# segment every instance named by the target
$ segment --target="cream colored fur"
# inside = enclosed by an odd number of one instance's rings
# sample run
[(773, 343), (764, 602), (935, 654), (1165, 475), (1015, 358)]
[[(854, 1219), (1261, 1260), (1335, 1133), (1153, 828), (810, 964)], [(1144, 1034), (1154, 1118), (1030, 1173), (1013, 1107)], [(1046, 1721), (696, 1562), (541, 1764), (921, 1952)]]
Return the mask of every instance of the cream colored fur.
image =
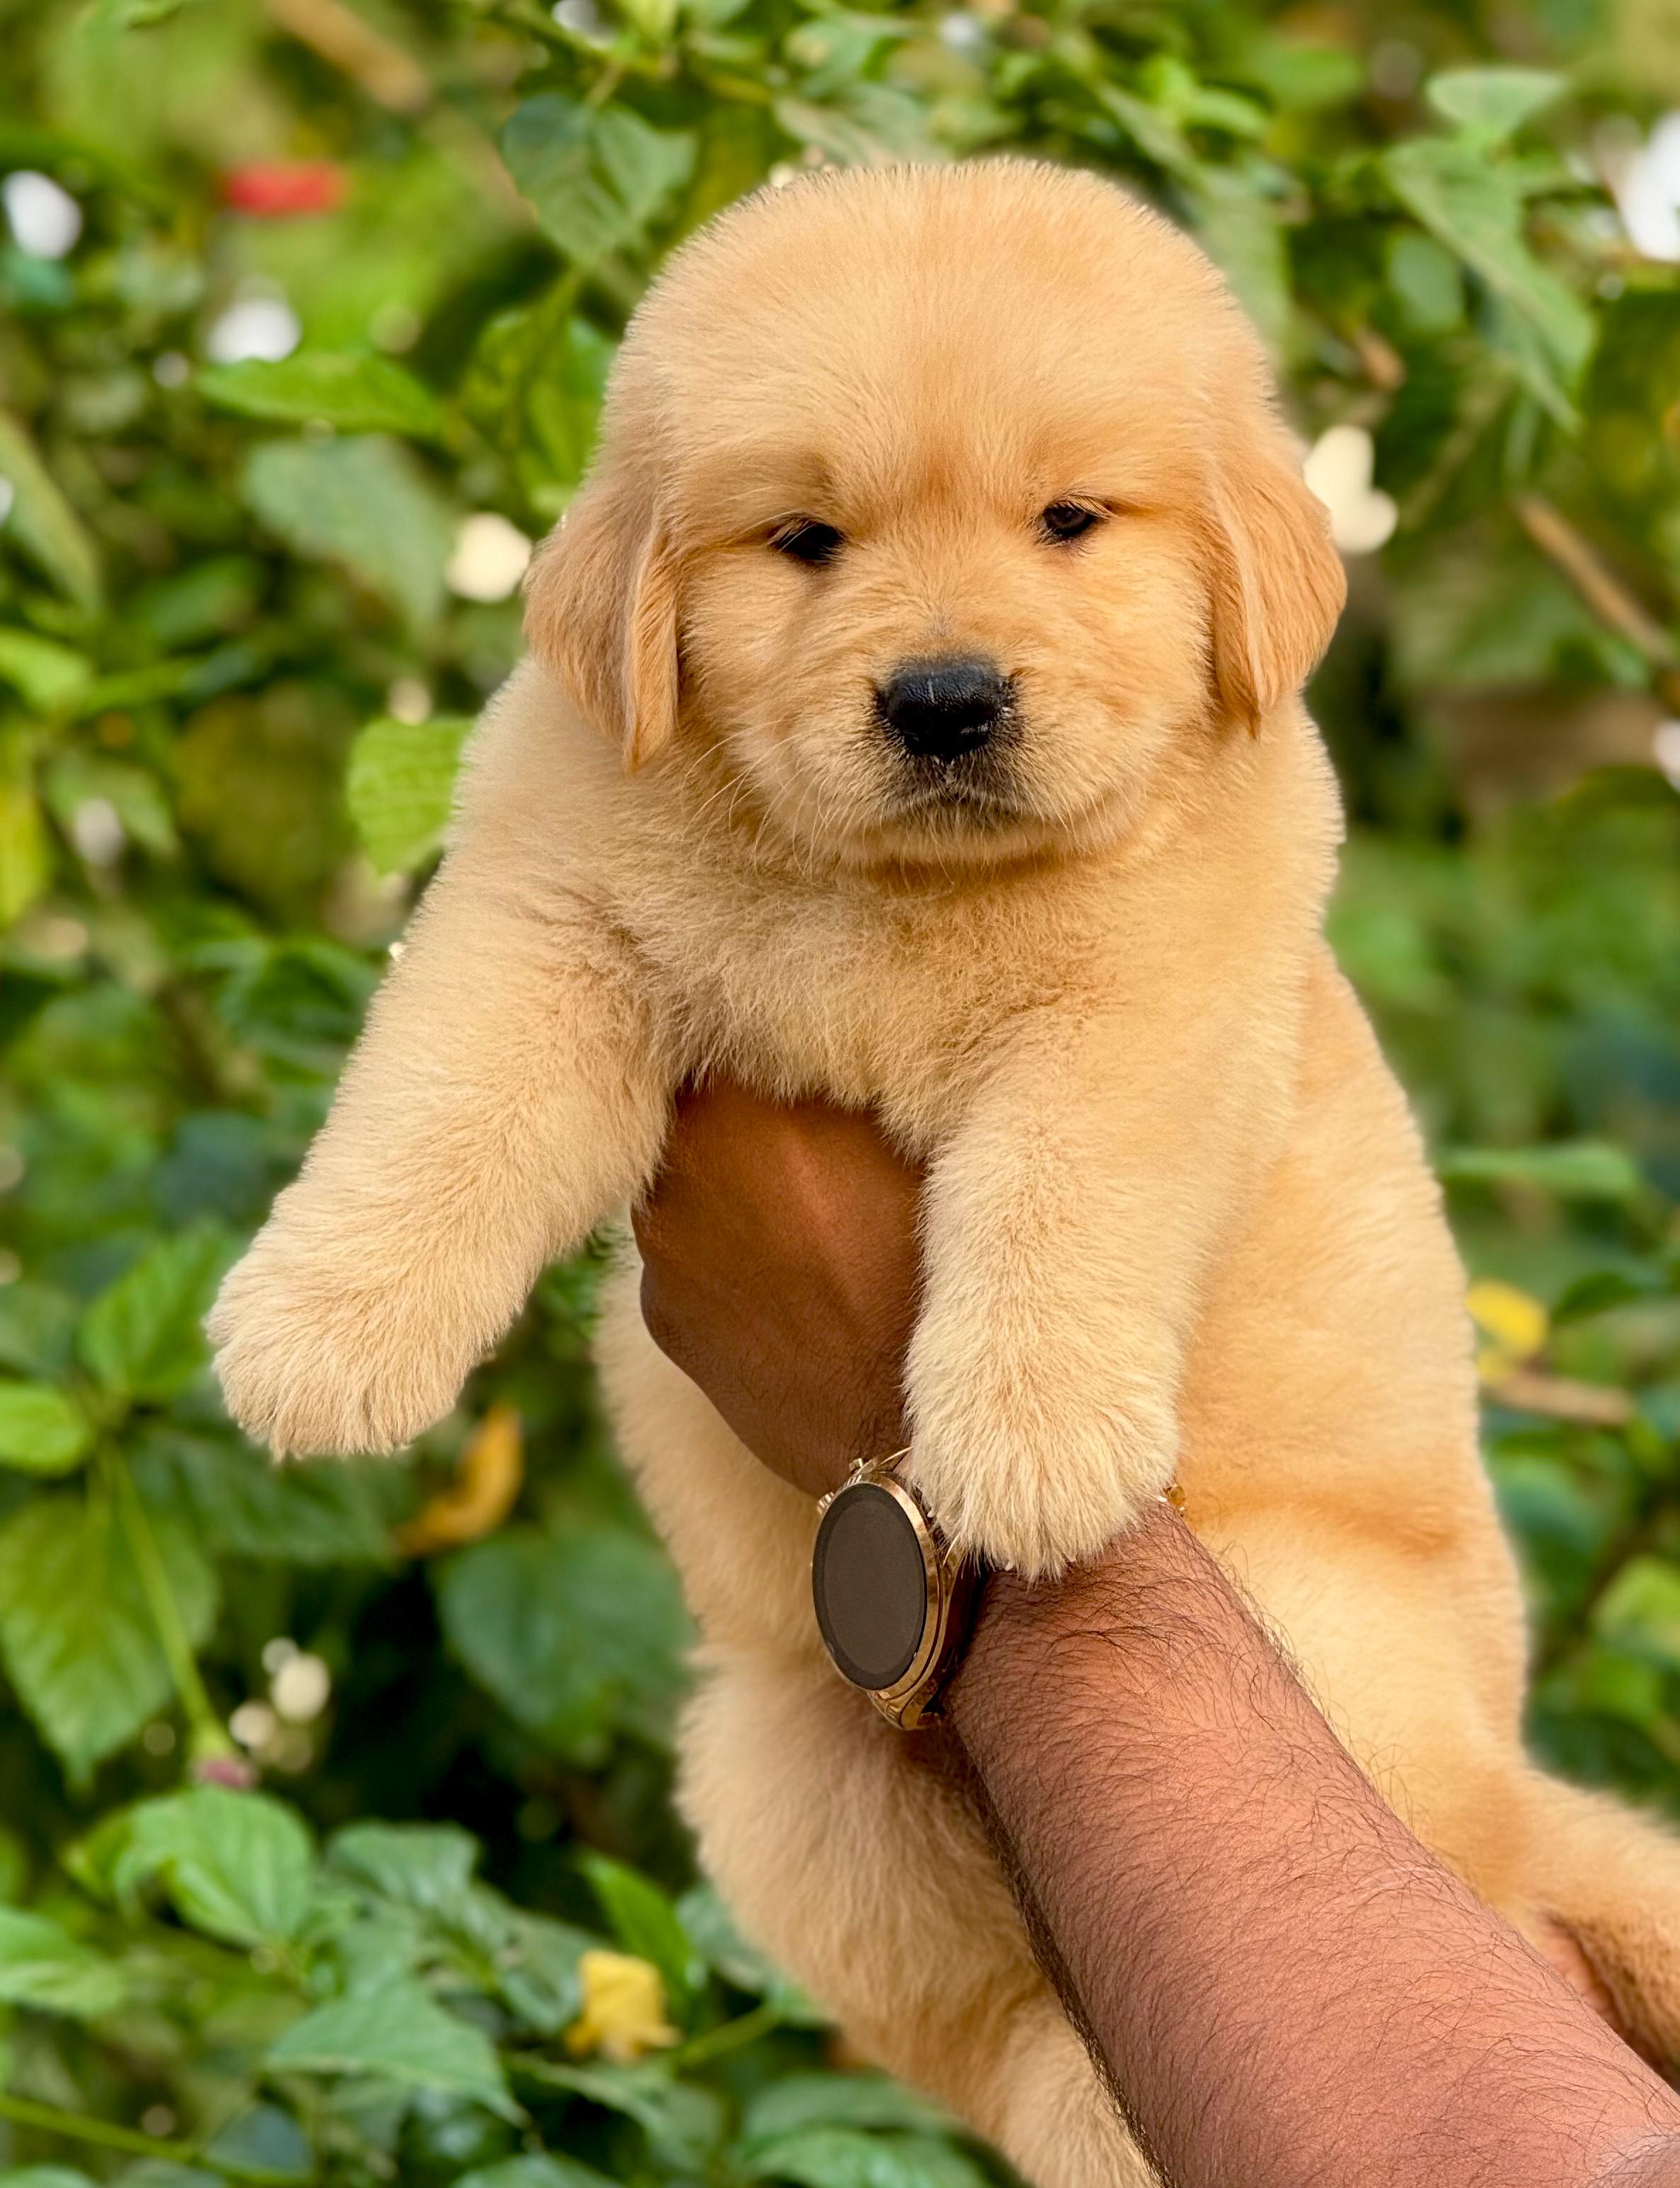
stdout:
[[(1092, 178), (1012, 163), (828, 177), (749, 201), (679, 255), (626, 340), (594, 477), (533, 572), (530, 660), (488, 711), (472, 747), (452, 848), (378, 999), (326, 1128), (214, 1311), (221, 1378), (236, 1418), (279, 1451), (389, 1449), (437, 1418), (519, 1310), (538, 1270), (647, 1187), (679, 1084), (714, 1066), (769, 1091), (871, 1105), (927, 1162), (924, 1301), (908, 1368), (916, 1478), (962, 1542), (1037, 1573), (1092, 1552), (1176, 1475), (1192, 1522), (1283, 1630), (1351, 1750), (1433, 1847), (1520, 1926), (1561, 1918), (1648, 2043), (1680, 2049), (1680, 1858), (1655, 1828), (1537, 1774), (1522, 1754), (1523, 1604), (1480, 1467), (1462, 1277), (1414, 1127), (1320, 932), (1340, 824), (1332, 775), (1298, 694), (1340, 607), (1342, 578), (1247, 326), (1193, 245)], [(620, 1441), (682, 1573), (703, 1644), (682, 1739), (683, 1798), (706, 1861), (747, 1926), (882, 2061), (944, 2098), (1047, 2188), (1146, 2177), (1040, 1972), (967, 1798), (837, 1680), (820, 1650), (807, 1599), (811, 1509), (753, 1460), (642, 1331), (629, 1268), (610, 1303), (598, 1351)], [(888, 746), (871, 695), (900, 659), (950, 650), (984, 652), (1017, 680), (1017, 736), (984, 810), (922, 795)], [(805, 568), (775, 548), (777, 526), (803, 514), (845, 535), (830, 567)], [(1038, 512), (1071, 495), (1106, 520), (1072, 547), (1046, 539)]]

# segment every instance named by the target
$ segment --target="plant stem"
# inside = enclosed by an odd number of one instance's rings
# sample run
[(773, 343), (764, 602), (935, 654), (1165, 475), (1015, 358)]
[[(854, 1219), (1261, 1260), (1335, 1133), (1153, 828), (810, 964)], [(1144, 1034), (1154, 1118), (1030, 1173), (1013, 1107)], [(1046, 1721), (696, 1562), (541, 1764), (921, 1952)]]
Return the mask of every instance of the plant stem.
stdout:
[(712, 2060), (750, 2044), (781, 2024), (781, 2013), (773, 2001), (766, 2000), (747, 2013), (693, 2038), (666, 2055), (668, 2064), (683, 2070)]
[(297, 2188), (297, 2176), (210, 2155), (196, 2145), (157, 2138), (138, 2130), (14, 2095), (0, 2094), (0, 2118), (42, 2132), (127, 2152), (162, 2158), (186, 2166), (206, 2166), (231, 2180), (258, 2185), (257, 2188)]
[(150, 1522), (126, 1463), (115, 1452), (104, 1452), (102, 1467), (127, 1540), (162, 1653), (189, 1729), (189, 1753), (194, 1758), (234, 1752), (206, 1690)]

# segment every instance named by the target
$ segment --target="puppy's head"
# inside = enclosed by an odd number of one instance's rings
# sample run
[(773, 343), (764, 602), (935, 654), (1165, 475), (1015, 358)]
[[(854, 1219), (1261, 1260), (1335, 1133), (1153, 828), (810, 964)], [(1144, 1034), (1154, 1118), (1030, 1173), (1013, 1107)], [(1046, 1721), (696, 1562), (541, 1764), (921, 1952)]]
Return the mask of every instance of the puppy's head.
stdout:
[(1325, 646), (1343, 600), (1343, 572), (1274, 403), (1261, 347), (1206, 258), (1171, 227), (1090, 175), (1010, 161), (959, 167), (851, 172), (760, 194), (683, 250), (639, 312), (618, 362), (595, 473), (533, 568), (528, 617), (533, 643), (635, 766), (676, 735), (706, 741), (779, 832), (849, 861), (986, 860), (1119, 832), (1137, 815), (1169, 750), (1235, 724), (1253, 730), (1299, 686)]

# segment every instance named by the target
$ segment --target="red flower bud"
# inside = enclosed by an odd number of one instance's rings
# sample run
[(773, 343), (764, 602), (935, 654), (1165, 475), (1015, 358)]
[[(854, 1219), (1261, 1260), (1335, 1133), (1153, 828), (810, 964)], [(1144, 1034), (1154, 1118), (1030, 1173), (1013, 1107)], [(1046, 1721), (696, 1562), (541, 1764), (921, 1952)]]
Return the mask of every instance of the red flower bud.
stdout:
[(333, 161), (253, 161), (227, 171), (223, 178), (223, 197), (230, 208), (257, 218), (282, 218), (319, 215), (335, 210), (344, 199), (347, 180), (343, 169)]

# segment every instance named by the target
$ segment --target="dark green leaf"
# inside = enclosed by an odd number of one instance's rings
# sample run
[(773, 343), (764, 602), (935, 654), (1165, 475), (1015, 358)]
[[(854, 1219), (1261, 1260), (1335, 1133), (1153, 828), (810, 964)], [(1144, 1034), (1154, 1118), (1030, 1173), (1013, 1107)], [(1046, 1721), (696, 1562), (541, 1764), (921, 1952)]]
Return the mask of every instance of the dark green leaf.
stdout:
[(102, 604), (103, 587), (99, 551), (82, 520), (55, 482), (49, 469), (20, 420), (0, 409), (0, 478), (10, 490), (0, 497), (8, 505), (0, 544), (11, 539), (63, 593), (85, 610), (94, 611)]
[(153, 1425), (135, 1446), (136, 1479), (189, 1513), (205, 1542), (214, 1551), (269, 1564), (284, 1562), (304, 1567), (377, 1565), (393, 1561), (390, 1529), (414, 1500), (413, 1478), (379, 1460), (330, 1460), (303, 1465), (277, 1464), (230, 1434), (190, 1433), (169, 1423)]
[(208, 1935), (237, 1945), (285, 1944), (298, 1934), (309, 1909), (314, 1858), (308, 1833), (294, 1812), (265, 1795), (202, 1785), (181, 1794), (141, 1803), (126, 1813), (121, 1837), (108, 1837), (98, 1853), (98, 1866), (113, 1891), (125, 1896), (148, 1881), (160, 1881), (182, 1919)]
[(479, 2168), (459, 2177), (454, 2188), (606, 2188), (607, 2177), (575, 2158), (544, 2153), (510, 2158), (493, 2166)]
[(462, 1552), (444, 1564), (437, 1580), (440, 1613), (450, 1646), (467, 1668), (523, 1726), (564, 1755), (580, 1760), (599, 1757), (615, 1728), (647, 1723), (651, 1711), (674, 1692), (686, 1623), (670, 1569), (653, 1546), (621, 1529), (594, 1526), (557, 1534), (516, 1526)]
[(319, 443), (275, 440), (257, 446), (246, 460), (244, 482), (245, 495), (255, 515), (302, 558), (336, 563), (397, 608), (417, 627), (426, 625), (443, 606), (445, 570), (454, 544), (456, 522), (448, 505), (403, 448), (379, 437), (352, 437)]
[(452, 1824), (396, 1824), (371, 1822), (347, 1826), (335, 1836), (328, 1852), (331, 1864), (367, 1888), (425, 1913), (457, 1920), (465, 1904), (478, 1858), (477, 1843), (469, 1833)]
[(656, 129), (629, 109), (615, 104), (598, 108), (552, 92), (527, 101), (518, 107), (502, 131), (502, 152), (521, 189), (532, 202), (545, 232), (574, 263), (583, 267), (635, 244), (691, 175), (696, 151), (692, 133)]
[(222, 1232), (207, 1225), (158, 1243), (93, 1302), (82, 1320), (77, 1343), (83, 1362), (108, 1390), (132, 1400), (155, 1401), (167, 1399), (194, 1378), (207, 1356), (200, 1324), (219, 1276), (231, 1256), (230, 1243)]
[(494, 2050), (482, 2030), (448, 2012), (416, 1984), (409, 1982), (326, 2003), (296, 2022), (269, 2050), (269, 2067), (277, 2074), (375, 2075), (412, 2086), (454, 2092), (511, 2118), (519, 2118)]
[(724, 2123), (724, 2106), (714, 2091), (677, 2079), (668, 2068), (657, 2063), (618, 2067), (600, 2062), (566, 2067), (527, 2058), (523, 2069), (538, 2086), (567, 2090), (635, 2121), (646, 2134), (651, 2152), (658, 2163), (684, 2174), (704, 2171), (721, 2145)]
[(953, 2123), (939, 2105), (899, 2084), (876, 2074), (795, 2073), (758, 2091), (747, 2105), (742, 2122), (742, 2142), (752, 2146), (820, 2127), (899, 2130), (929, 2134), (949, 2129)]
[(1511, 1184), (1538, 1188), (1566, 1200), (1601, 1201), (1626, 1204), (1638, 1200), (1646, 1188), (1638, 1166), (1624, 1149), (1609, 1142), (1579, 1141), (1518, 1148), (1457, 1148), (1446, 1150), (1438, 1159), (1440, 1173), (1450, 1183)]
[(1518, 67), (1471, 67), (1443, 71), (1430, 77), (1423, 87), (1426, 99), (1437, 113), (1480, 139), (1489, 143), (1502, 141), (1560, 97), (1566, 87), (1563, 77), (1553, 72)]
[(0, 1906), (0, 2002), (81, 2019), (99, 2018), (117, 2010), (127, 1988), (120, 1971), (48, 1916)]
[(704, 1965), (670, 1900), (652, 1882), (623, 1864), (591, 1849), (580, 1856), (580, 1864), (606, 1914), (612, 1931), (627, 1953), (651, 1962), (659, 1971), (677, 2009), (697, 1991), (704, 1979)]
[[(132, 1554), (110, 1507), (60, 1493), (25, 1505), (0, 1525), (0, 1655), (16, 1695), (76, 1781), (84, 1782), (93, 1764), (130, 1740), (169, 1700), (172, 1683)], [(212, 1622), (217, 1600), (217, 1577), (198, 1546), (171, 1515), (151, 1515), (156, 1546), (183, 1631), (194, 1646), (203, 1643)]]
[(981, 2188), (988, 2177), (978, 2163), (947, 2141), (932, 2134), (869, 2134), (843, 2126), (811, 2127), (757, 2144), (743, 2157), (743, 2168), (749, 2178), (798, 2183), (798, 2188)]
[(434, 397), (414, 376), (386, 358), (307, 348), (279, 361), (254, 359), (200, 371), (196, 383), (202, 395), (217, 406), (253, 417), (302, 423), (318, 420), (347, 432), (387, 432), (430, 440), (441, 431), (442, 415)]

